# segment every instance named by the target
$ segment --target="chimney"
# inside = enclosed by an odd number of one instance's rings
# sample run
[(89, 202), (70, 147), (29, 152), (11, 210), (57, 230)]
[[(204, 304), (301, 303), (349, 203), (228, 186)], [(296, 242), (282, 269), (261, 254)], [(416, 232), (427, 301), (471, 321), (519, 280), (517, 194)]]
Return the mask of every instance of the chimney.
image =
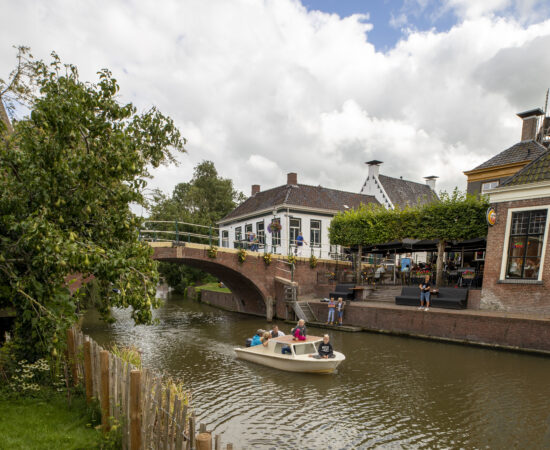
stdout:
[(297, 173), (294, 173), (292, 172), (287, 174), (287, 185), (297, 185)]
[(258, 193), (260, 192), (260, 185), (255, 184), (251, 186), (251, 196), (253, 196)]
[(521, 141), (535, 140), (538, 130), (538, 126), (539, 116), (544, 115), (544, 112), (539, 108), (519, 113), (516, 115), (523, 120)]
[(426, 176), (428, 177), (424, 177), (426, 183), (430, 188), (431, 190), (435, 191), (435, 187), (437, 176)]
[(379, 165), (383, 163), (384, 162), (376, 160), (372, 160), (365, 163), (369, 166), (368, 169), (368, 178), (370, 179), (374, 177), (378, 178), (379, 172)]

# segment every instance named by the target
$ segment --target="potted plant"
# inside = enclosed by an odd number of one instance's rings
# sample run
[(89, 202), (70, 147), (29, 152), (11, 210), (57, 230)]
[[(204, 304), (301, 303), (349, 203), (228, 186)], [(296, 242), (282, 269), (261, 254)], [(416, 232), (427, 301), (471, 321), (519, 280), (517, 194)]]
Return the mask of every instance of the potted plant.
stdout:
[(263, 259), (266, 266), (269, 266), (271, 264), (272, 260), (272, 254), (270, 253), (266, 253), (263, 255)]
[(267, 228), (269, 233), (275, 233), (281, 231), (282, 227), (279, 221), (272, 221), (268, 226)]
[(240, 264), (244, 263), (245, 260), (247, 255), (246, 250), (241, 248), (241, 249), (238, 250), (237, 255), (238, 261)]
[(212, 246), (207, 250), (207, 254), (209, 258), (215, 259), (217, 256), (218, 248), (213, 246)]
[(318, 259), (313, 255), (311, 255), (309, 259), (309, 262), (310, 268), (314, 269), (317, 265)]

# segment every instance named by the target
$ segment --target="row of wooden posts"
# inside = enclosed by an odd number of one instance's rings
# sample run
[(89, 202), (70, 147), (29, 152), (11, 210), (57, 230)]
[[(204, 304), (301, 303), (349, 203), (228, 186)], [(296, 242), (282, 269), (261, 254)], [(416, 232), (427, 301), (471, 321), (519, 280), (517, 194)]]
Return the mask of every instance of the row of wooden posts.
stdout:
[[(162, 383), (162, 378), (149, 369), (139, 369), (103, 348), (77, 328), (73, 327), (67, 331), (67, 349), (69, 365), (74, 386), (83, 383), (86, 394), (86, 399), (89, 404), (97, 400), (101, 409), (102, 429), (105, 434), (115, 427), (121, 428), (123, 449), (202, 450), (221, 449), (221, 435), (214, 436), (206, 430), (206, 425), (201, 424), (197, 433), (195, 416), (189, 404), (190, 398), (174, 392)], [(233, 444), (227, 444), (226, 449), (233, 449)]]

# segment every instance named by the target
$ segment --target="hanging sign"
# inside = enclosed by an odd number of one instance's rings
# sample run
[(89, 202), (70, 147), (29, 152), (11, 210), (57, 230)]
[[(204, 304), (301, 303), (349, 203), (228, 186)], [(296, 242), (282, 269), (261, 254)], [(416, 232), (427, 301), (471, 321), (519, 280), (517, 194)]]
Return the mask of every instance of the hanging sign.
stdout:
[(497, 216), (494, 207), (489, 207), (486, 213), (486, 217), (487, 223), (491, 226), (495, 225), (496, 224)]

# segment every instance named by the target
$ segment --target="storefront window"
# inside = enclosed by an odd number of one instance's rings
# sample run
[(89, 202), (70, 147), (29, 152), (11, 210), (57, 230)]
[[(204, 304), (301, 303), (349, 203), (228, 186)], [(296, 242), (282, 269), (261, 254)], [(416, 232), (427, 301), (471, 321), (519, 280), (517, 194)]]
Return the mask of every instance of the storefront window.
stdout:
[(538, 278), (543, 246), (543, 241), (547, 218), (547, 210), (535, 210), (531, 211), (516, 212), (512, 213), (512, 218), (508, 250), (508, 256), (506, 274), (506, 278), (533, 279)]

